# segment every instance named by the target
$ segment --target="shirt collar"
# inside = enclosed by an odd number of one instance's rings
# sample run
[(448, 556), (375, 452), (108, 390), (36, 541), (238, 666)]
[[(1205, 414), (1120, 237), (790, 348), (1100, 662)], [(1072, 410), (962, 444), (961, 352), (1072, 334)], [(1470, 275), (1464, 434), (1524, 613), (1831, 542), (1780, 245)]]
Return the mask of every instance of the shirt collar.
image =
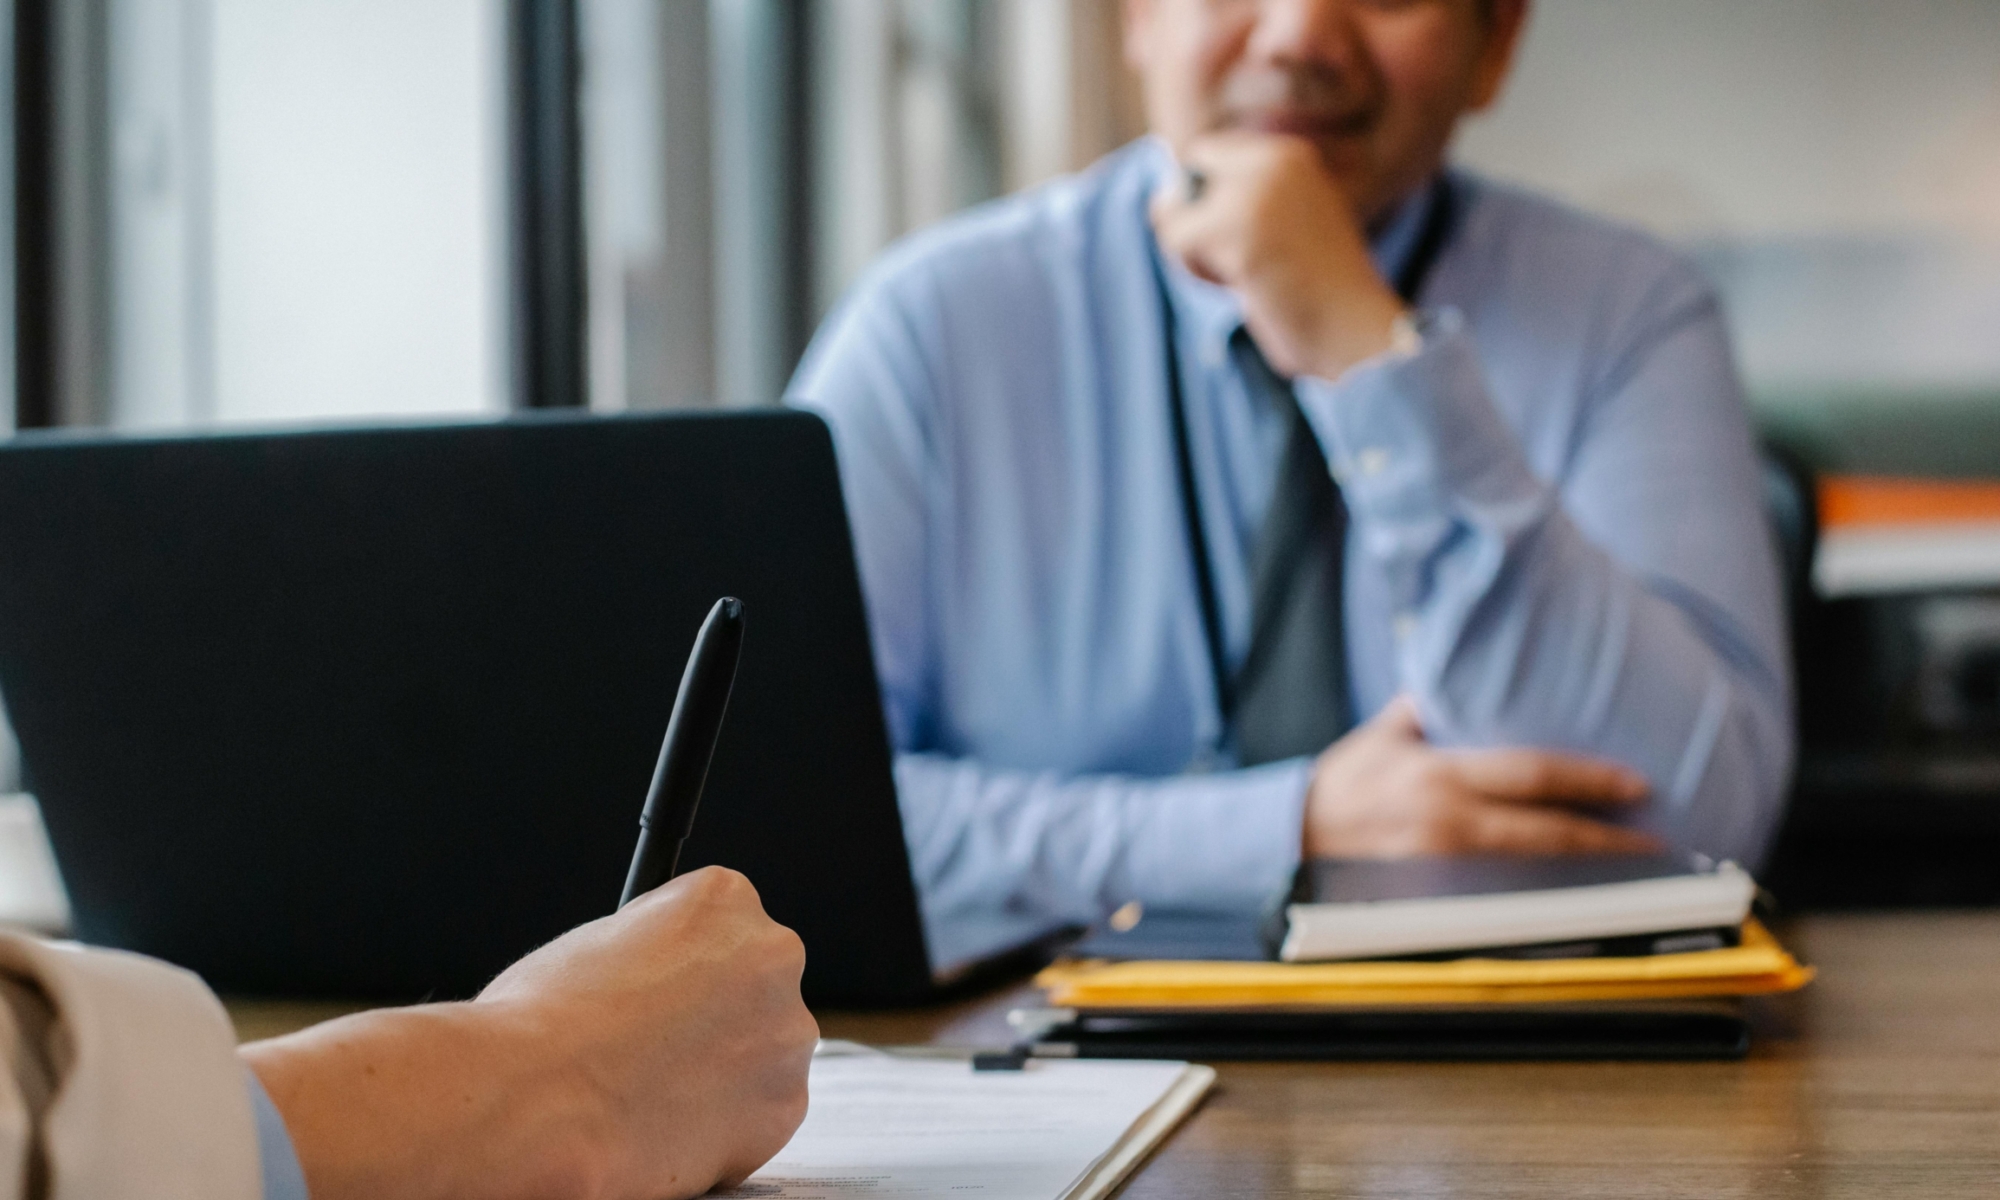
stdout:
[[(1244, 321), (1240, 299), (1230, 290), (1197, 278), (1175, 262), (1165, 261), (1166, 275), (1177, 319), (1201, 339), (1205, 350), (1212, 345), (1219, 352)], [(1433, 205), (1437, 202), (1437, 174), (1400, 202), (1370, 240), (1371, 256), (1385, 279), (1396, 279), (1414, 250)], [(1157, 137), (1146, 138), (1145, 169), (1152, 181), (1145, 194), (1149, 197), (1165, 186), (1178, 185), (1179, 167), (1166, 143)], [(1147, 241), (1154, 255), (1161, 254), (1148, 226)]]

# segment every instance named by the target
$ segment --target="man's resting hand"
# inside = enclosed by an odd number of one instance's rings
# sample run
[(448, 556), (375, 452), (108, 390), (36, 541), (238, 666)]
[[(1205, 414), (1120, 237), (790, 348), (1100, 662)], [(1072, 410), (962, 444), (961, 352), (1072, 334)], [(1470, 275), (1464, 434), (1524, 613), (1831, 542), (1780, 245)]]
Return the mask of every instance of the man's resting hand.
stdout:
[(286, 1120), (315, 1200), (444, 1196), (688, 1197), (742, 1178), (783, 1147), (806, 1113), (807, 1071), (818, 1029), (799, 997), (805, 951), (796, 935), (768, 919), (750, 882), (735, 873), (711, 867), (676, 879), (618, 912), (572, 931), (511, 966), (474, 1001), (361, 1013), (243, 1051)]
[(1602, 760), (1533, 749), (1439, 749), (1426, 743), (1413, 701), (1399, 696), (1380, 713), (1336, 742), (1320, 755), (1309, 790), (1303, 848), (1307, 858), (1386, 858), (1487, 853), (1541, 855), (1650, 853), (1662, 849), (1656, 838), (1585, 814), (1625, 812), (1647, 796), (1646, 780), (1631, 770)]

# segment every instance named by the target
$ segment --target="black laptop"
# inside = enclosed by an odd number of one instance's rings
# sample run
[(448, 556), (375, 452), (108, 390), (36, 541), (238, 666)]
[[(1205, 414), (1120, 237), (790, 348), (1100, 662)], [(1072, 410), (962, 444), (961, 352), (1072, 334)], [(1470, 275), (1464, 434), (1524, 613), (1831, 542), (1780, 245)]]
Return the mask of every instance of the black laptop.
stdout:
[(439, 426), (181, 436), (23, 435), (0, 447), (0, 682), (72, 901), (77, 936), (181, 962), (227, 993), (406, 999), (468, 997), (519, 954), (614, 908), (636, 838), (636, 821), (688, 650), (708, 607), (725, 593), (745, 600), (747, 632), (733, 699), (684, 864), (734, 866), (754, 880), (771, 915), (800, 932), (808, 951), (806, 992), (818, 1004), (879, 1004), (918, 1001), (966, 965), (929, 962), (900, 823), (859, 589), (828, 430), (812, 414), (766, 413), (532, 417)]

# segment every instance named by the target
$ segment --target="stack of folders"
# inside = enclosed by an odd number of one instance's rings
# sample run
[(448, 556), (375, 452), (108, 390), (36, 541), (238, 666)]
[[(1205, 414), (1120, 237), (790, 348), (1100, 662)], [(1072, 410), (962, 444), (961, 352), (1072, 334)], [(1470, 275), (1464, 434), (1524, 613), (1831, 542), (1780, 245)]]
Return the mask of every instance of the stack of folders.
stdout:
[(1749, 1038), (1742, 997), (1795, 990), (1813, 978), (1750, 913), (1757, 888), (1738, 867), (1671, 858), (1551, 859), (1464, 859), (1308, 863), (1291, 892), (1263, 921), (1129, 910), (1039, 976), (1049, 1007), (1015, 1015), (1041, 1052), (1115, 1057), (1276, 1058), (1731, 1057), (1746, 1052)]

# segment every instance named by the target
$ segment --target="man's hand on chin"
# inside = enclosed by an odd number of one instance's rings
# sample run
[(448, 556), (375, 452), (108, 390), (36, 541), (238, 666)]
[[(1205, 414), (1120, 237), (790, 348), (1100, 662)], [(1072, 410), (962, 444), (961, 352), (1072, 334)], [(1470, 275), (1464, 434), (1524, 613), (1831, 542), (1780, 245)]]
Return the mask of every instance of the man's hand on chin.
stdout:
[(1375, 269), (1363, 229), (1351, 202), (1310, 141), (1289, 135), (1231, 131), (1205, 135), (1188, 144), (1182, 156), (1183, 177), (1154, 197), (1150, 214), (1161, 248), (1197, 276), (1234, 290), (1243, 300), (1247, 328), (1271, 366), (1285, 376), (1311, 375), (1330, 379), (1391, 347), (1393, 325), (1406, 306)]
[(1400, 696), (1379, 714), (1334, 743), (1319, 757), (1309, 792), (1304, 837), (1306, 858), (1393, 858), (1440, 855), (1491, 854), (1555, 855), (1655, 853), (1664, 847), (1655, 837), (1588, 816), (1626, 811), (1646, 798), (1647, 781), (1627, 768), (1601, 760), (1532, 749), (1439, 749), (1425, 742), (1413, 701)]

